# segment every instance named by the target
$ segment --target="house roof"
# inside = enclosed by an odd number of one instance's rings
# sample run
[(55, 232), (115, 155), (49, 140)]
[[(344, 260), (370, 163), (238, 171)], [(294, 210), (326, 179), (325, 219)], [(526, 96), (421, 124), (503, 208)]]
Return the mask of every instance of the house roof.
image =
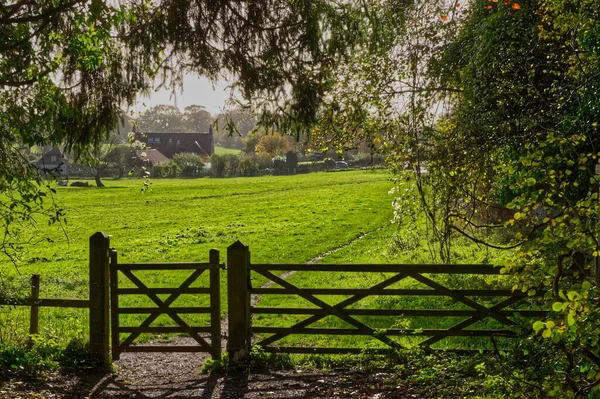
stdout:
[(156, 132), (147, 132), (142, 134), (138, 133), (138, 140), (145, 143), (148, 148), (156, 149), (170, 159), (174, 154), (186, 152), (193, 153), (202, 156), (211, 156), (214, 151), (213, 133), (211, 128), (208, 132), (182, 133)]
[(53, 148), (43, 154), (43, 158), (44, 156), (53, 155), (62, 156), (62, 153), (58, 147), (53, 147)]
[(139, 159), (144, 160), (149, 162), (153, 165), (167, 163), (171, 160), (155, 149), (143, 149), (145, 150), (139, 149), (141, 150), (136, 150), (136, 155)]

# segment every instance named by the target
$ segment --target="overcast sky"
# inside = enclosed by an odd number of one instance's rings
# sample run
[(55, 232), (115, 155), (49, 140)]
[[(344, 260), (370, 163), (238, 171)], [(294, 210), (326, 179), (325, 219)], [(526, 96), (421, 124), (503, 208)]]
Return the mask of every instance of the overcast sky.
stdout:
[(162, 89), (151, 93), (150, 98), (142, 96), (139, 97), (137, 106), (134, 111), (142, 113), (148, 108), (161, 104), (170, 104), (178, 106), (181, 110), (190, 105), (201, 105), (205, 107), (207, 111), (214, 115), (220, 112), (223, 106), (230, 95), (230, 89), (227, 88), (227, 82), (221, 81), (214, 85), (206, 78), (187, 75), (184, 79), (183, 92), (177, 90), (175, 96), (170, 90)]

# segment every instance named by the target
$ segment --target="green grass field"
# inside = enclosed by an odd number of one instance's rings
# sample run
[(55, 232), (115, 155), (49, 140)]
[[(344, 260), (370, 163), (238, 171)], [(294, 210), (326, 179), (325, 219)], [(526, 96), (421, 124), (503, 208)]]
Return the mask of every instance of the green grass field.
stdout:
[[(207, 261), (210, 248), (219, 248), (224, 262), (227, 247), (238, 240), (250, 246), (253, 262), (302, 263), (389, 223), (392, 216), (391, 199), (387, 194), (391, 185), (388, 172), (360, 172), (320, 173), (292, 176), (270, 176), (250, 178), (180, 180), (161, 179), (152, 182), (151, 193), (140, 193), (142, 182), (138, 180), (107, 180), (105, 189), (89, 188), (57, 187), (58, 199), (67, 211), (66, 236), (58, 226), (45, 227), (40, 223), (40, 237), (49, 237), (53, 242), (43, 241), (25, 248), (18, 270), (7, 261), (0, 266), (9, 280), (19, 280), (18, 286), (27, 287), (26, 281), (33, 272), (41, 274), (41, 297), (86, 298), (88, 289), (88, 238), (98, 230), (111, 236), (111, 245), (118, 250), (120, 262), (152, 262)], [(53, 333), (59, 336), (69, 336), (71, 329), (86, 331), (85, 311), (48, 309), (42, 308), (40, 325), (44, 330), (44, 318), (52, 320)], [(148, 286), (162, 286), (179, 283), (186, 277), (176, 273), (140, 273)], [(1, 312), (11, 312), (2, 320), (4, 334), (26, 331), (26, 317), (14, 317), (15, 313), (5, 308)], [(130, 305), (148, 303), (144, 298), (127, 298), (123, 300)], [(182, 298), (176, 305), (194, 301), (206, 302), (207, 298)]]
[(227, 148), (225, 147), (215, 146), (214, 149), (214, 154), (219, 155), (223, 155), (230, 154), (237, 155), (241, 154), (241, 151), (236, 149)]
[[(210, 248), (220, 249), (222, 263), (226, 258), (226, 248), (237, 240), (249, 245), (254, 263), (304, 263), (335, 249), (317, 262), (325, 263), (423, 263), (431, 261), (426, 235), (421, 231), (400, 228), (390, 223), (392, 216), (391, 198), (388, 193), (391, 186), (390, 175), (384, 171), (352, 171), (343, 173), (316, 173), (303, 175), (221, 179), (161, 179), (152, 181), (150, 193), (141, 193), (141, 180), (107, 180), (105, 189), (58, 187), (58, 199), (65, 207), (68, 219), (63, 231), (56, 226), (40, 227), (40, 237), (49, 237), (52, 242), (43, 241), (27, 248), (17, 269), (6, 261), (0, 266), (9, 279), (18, 281), (17, 286), (26, 287), (30, 273), (41, 273), (41, 298), (86, 298), (88, 294), (88, 238), (98, 230), (111, 236), (111, 245), (118, 250), (120, 262), (148, 262), (207, 261)], [(87, 334), (87, 311), (42, 308), (40, 325), (43, 333), (64, 341)], [(288, 281), (303, 287), (368, 288), (387, 276), (370, 273), (355, 274), (300, 272), (290, 277)], [(457, 306), (447, 299), (415, 298), (369, 297), (352, 306), (356, 308), (384, 308), (397, 309)], [(0, 341), (10, 341), (26, 335), (28, 318), (25, 308), (15, 309), (0, 308)], [(177, 287), (190, 272), (135, 272), (149, 287)], [(473, 245), (460, 245), (455, 251), (455, 263), (480, 263), (491, 255)], [(296, 296), (265, 296), (258, 306), (308, 307), (306, 301)], [(305, 317), (266, 317), (255, 315), (255, 325), (288, 326)], [(287, 345), (329, 345), (320, 336), (294, 336), (282, 342)], [(208, 296), (186, 294), (179, 298), (172, 306), (207, 306)], [(357, 318), (376, 328), (389, 328), (398, 323), (397, 317)], [(336, 346), (371, 346), (374, 342), (373, 338), (337, 337)], [(130, 295), (119, 300), (122, 306), (153, 306), (145, 296)], [(207, 325), (208, 315), (181, 315), (191, 325)], [(121, 325), (136, 326), (146, 315), (121, 315)], [(328, 317), (315, 326), (349, 327), (337, 318)], [(395, 284), (393, 288), (422, 288), (416, 281), (408, 279)], [(429, 320), (412, 320), (410, 328), (436, 328)], [(265, 283), (265, 279), (253, 273), (252, 284), (258, 288)], [(174, 325), (168, 317), (161, 316), (152, 325)], [(439, 327), (448, 327), (458, 320), (448, 317)], [(222, 294), (226, 293), (225, 273), (222, 273)], [(222, 311), (227, 309), (226, 295), (222, 295)], [(325, 300), (331, 304), (344, 299), (330, 297)], [(416, 341), (409, 337), (401, 340), (404, 345)], [(208, 277), (203, 275), (197, 284), (205, 285)], [(121, 276), (122, 286), (134, 286)], [(489, 279), (478, 283), (490, 285)]]

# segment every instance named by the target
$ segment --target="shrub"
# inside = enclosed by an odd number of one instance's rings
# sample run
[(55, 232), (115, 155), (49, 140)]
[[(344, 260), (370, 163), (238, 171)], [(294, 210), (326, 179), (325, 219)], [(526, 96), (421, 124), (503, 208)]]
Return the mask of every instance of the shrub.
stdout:
[(223, 176), (225, 171), (226, 165), (224, 156), (223, 156), (215, 154), (211, 157), (211, 172), (213, 176), (215, 176), (219, 177)]
[(331, 170), (336, 168), (336, 164), (334, 160), (330, 158), (328, 158), (324, 160), (324, 166), (326, 170)]
[(288, 172), (289, 174), (293, 174), (297, 173), (298, 165), (298, 154), (291, 150), (286, 153), (286, 160)]
[(204, 167), (201, 157), (196, 154), (192, 153), (178, 153), (173, 156), (172, 162), (178, 167), (180, 171), (179, 173), (181, 177), (196, 177), (201, 175), (202, 168)]
[(257, 163), (252, 157), (242, 156), (241, 155), (239, 162), (239, 173), (243, 176), (251, 176), (257, 173), (259, 168)]
[(278, 175), (280, 175), (287, 174), (288, 170), (287, 163), (285, 157), (276, 157), (274, 158), (273, 159), (273, 170), (274, 168), (273, 174)]

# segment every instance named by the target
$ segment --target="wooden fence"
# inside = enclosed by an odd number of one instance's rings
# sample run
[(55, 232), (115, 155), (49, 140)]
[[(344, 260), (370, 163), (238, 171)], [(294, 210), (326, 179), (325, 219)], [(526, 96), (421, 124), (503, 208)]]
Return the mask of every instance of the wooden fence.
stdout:
[[(335, 347), (283, 346), (281, 340), (293, 334), (338, 336), (347, 335), (367, 336), (382, 343), (380, 350), (392, 350), (400, 346), (394, 338), (403, 335), (427, 337), (419, 345), (428, 347), (447, 337), (515, 337), (513, 316), (528, 317), (544, 317), (548, 311), (514, 307), (528, 296), (508, 289), (456, 289), (447, 287), (431, 276), (438, 275), (499, 275), (499, 269), (488, 265), (357, 265), (251, 264), (249, 248), (238, 241), (227, 249), (228, 328), (227, 335), (227, 349), (232, 362), (242, 361), (249, 355), (254, 333), (260, 335), (259, 345), (268, 352), (311, 353), (359, 353), (363, 348)], [(219, 271), (224, 267), (219, 262), (219, 252), (213, 249), (208, 263), (120, 264), (108, 236), (99, 232), (90, 237), (89, 268), (89, 296), (87, 300), (39, 298), (40, 275), (32, 276), (30, 298), (18, 301), (0, 300), (0, 305), (30, 306), (30, 334), (38, 333), (38, 312), (40, 306), (89, 308), (90, 351), (108, 367), (110, 360), (111, 335), (114, 360), (124, 351), (205, 351), (219, 359), (221, 350), (220, 295)], [(298, 287), (279, 275), (284, 271), (307, 272), (374, 273), (384, 276), (383, 280), (367, 288)], [(414, 297), (419, 296), (446, 297), (461, 305), (463, 309), (389, 309), (355, 308), (360, 301), (370, 296), (389, 297)], [(449, 327), (436, 329), (394, 328), (378, 329), (361, 320), (364, 316), (375, 318), (383, 316), (391, 317), (414, 316), (427, 318), (463, 317), (461, 321)], [(152, 348), (131, 345), (136, 337), (143, 332), (185, 332), (196, 340), (198, 348), (156, 346)], [(133, 270), (193, 270), (187, 280), (177, 288), (149, 288), (134, 275)], [(279, 295), (294, 295), (310, 303), (312, 307), (261, 307), (251, 304), (252, 295), (266, 296)], [(285, 315), (296, 316), (301, 320), (290, 326), (252, 326), (253, 315)], [(180, 296), (187, 293), (202, 293), (210, 295), (210, 307), (169, 307)], [(158, 307), (130, 308), (119, 307), (119, 295), (146, 295)], [(179, 317), (179, 313), (209, 313), (211, 320), (211, 326), (189, 326)], [(149, 314), (139, 326), (120, 326), (119, 314)], [(331, 315), (347, 324), (344, 328), (315, 327), (316, 323)], [(178, 324), (174, 327), (153, 327), (149, 324), (161, 314), (166, 314)], [(278, 287), (252, 287), (251, 278), (252, 273), (261, 276)], [(189, 287), (207, 269), (210, 274), (210, 287)], [(398, 288), (395, 284), (408, 278), (427, 288)], [(501, 328), (472, 328), (481, 320), (494, 320)], [(119, 272), (131, 281), (136, 288), (119, 288), (118, 277)], [(332, 305), (321, 298), (340, 295), (346, 298)], [(199, 333), (210, 333), (210, 344), (200, 337)], [(120, 333), (132, 334), (120, 343)], [(160, 299), (159, 294), (169, 294), (167, 300)], [(488, 298), (497, 298), (496, 303), (489, 303)]]
[(46, 307), (71, 308), (89, 308), (89, 300), (67, 299), (53, 299), (39, 298), (40, 288), (40, 274), (33, 274), (31, 277), (31, 291), (30, 298), (22, 299), (0, 299), (0, 306), (24, 306), (30, 308), (29, 334), (39, 334), (39, 307)]

